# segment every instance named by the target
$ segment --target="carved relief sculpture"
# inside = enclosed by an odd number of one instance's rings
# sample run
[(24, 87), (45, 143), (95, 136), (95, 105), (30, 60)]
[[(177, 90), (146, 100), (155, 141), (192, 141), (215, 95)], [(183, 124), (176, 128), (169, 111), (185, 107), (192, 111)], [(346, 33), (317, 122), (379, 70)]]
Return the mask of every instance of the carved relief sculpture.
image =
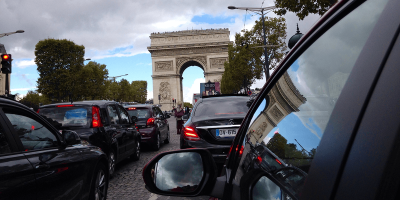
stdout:
[(224, 64), (227, 60), (227, 58), (210, 58), (211, 69), (212, 68), (224, 68)]
[(162, 61), (160, 62), (155, 62), (155, 70), (158, 71), (172, 71), (173, 66), (171, 65), (173, 65), (172, 61)]
[(171, 88), (169, 83), (167, 82), (161, 82), (160, 85), (159, 92), (161, 100), (162, 101), (167, 101), (171, 99)]

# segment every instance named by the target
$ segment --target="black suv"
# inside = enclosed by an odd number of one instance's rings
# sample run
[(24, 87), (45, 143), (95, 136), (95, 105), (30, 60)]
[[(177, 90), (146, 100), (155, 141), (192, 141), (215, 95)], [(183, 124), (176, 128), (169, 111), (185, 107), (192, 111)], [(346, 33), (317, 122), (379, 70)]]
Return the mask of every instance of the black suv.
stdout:
[(166, 144), (168, 144), (170, 139), (169, 122), (168, 124), (167, 118), (170, 118), (170, 116), (163, 113), (160, 108), (154, 105), (146, 104), (140, 105), (131, 105), (123, 107), (128, 111), (130, 116), (138, 118), (137, 119), (136, 125), (141, 135), (142, 140), (140, 142), (151, 145), (154, 150), (158, 150), (162, 141)]
[(76, 131), (79, 135), (81, 139), (99, 147), (109, 156), (109, 167), (110, 175), (114, 174), (115, 165), (122, 160), (130, 156), (134, 160), (138, 160), (140, 156), (140, 145), (141, 137), (135, 127), (135, 119), (131, 119), (125, 109), (118, 103), (113, 101), (112, 101), (99, 100), (95, 101), (85, 101), (69, 103), (61, 103), (46, 105), (40, 107), (38, 113), (49, 119), (55, 127), (61, 130), (67, 129)]
[(108, 180), (109, 174), (107, 156), (100, 148), (81, 141), (76, 132), (68, 130), (63, 130), (62, 134), (46, 120), (29, 108), (15, 101), (4, 98), (0, 98), (0, 199), (96, 199), (105, 199), (107, 195)]

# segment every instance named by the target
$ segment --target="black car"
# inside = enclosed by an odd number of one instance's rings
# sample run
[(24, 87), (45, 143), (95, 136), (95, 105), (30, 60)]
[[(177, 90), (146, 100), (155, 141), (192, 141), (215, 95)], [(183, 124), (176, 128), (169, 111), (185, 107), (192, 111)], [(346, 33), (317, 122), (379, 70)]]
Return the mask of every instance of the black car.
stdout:
[[(400, 150), (400, 107), (398, 103), (400, 99), (400, 34), (400, 0), (343, 0), (337, 2), (293, 48), (280, 63), (275, 71), (268, 80), (244, 119), (232, 144), (232, 151), (228, 156), (224, 171), (219, 176), (211, 153), (205, 149), (188, 149), (163, 153), (152, 159), (144, 168), (143, 176), (147, 189), (154, 193), (173, 196), (190, 196), (207, 195), (224, 199), (375, 199), (400, 199), (400, 164), (399, 160)], [(254, 153), (257, 144), (263, 145), (288, 165), (279, 169), (263, 168), (251, 169), (247, 171), (242, 167), (248, 154)]]
[(247, 103), (251, 98), (245, 95), (221, 95), (217, 96), (208, 96), (199, 99), (195, 105), (188, 120), (183, 127), (182, 133), (180, 136), (180, 149), (191, 148), (208, 148), (214, 156), (216, 162), (221, 165), (225, 162), (226, 157), (228, 153), (233, 140), (248, 110)]
[(85, 101), (69, 103), (59, 103), (46, 105), (40, 107), (38, 113), (51, 121), (55, 127), (62, 131), (66, 129), (76, 131), (79, 135), (81, 139), (99, 147), (108, 155), (109, 161), (110, 175), (113, 175), (117, 163), (129, 157), (134, 160), (138, 160), (140, 157), (140, 143), (141, 139), (140, 135), (135, 127), (135, 119), (131, 119), (125, 109), (115, 101), (96, 100), (98, 101)]
[(130, 116), (137, 118), (136, 126), (141, 134), (141, 140), (142, 144), (150, 145), (154, 150), (159, 150), (161, 143), (168, 144), (170, 140), (170, 132), (168, 120), (167, 119), (171, 117), (163, 113), (159, 107), (155, 105), (145, 104), (139, 105), (131, 105), (123, 107), (128, 111)]
[(97, 199), (105, 199), (107, 195), (109, 171), (107, 157), (103, 151), (97, 147), (81, 141), (76, 132), (64, 129), (61, 133), (46, 120), (27, 107), (15, 101), (0, 97), (0, 199)]

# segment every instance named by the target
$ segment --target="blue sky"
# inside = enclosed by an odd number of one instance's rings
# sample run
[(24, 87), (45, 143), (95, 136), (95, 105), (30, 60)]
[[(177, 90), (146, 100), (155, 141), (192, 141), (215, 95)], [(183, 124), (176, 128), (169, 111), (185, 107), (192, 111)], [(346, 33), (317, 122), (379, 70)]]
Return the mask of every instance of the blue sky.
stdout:
[[(24, 29), (25, 33), (11, 35), (0, 39), (0, 43), (4, 44), (8, 53), (13, 54), (13, 70), (10, 87), (13, 94), (17, 93), (24, 95), (30, 90), (36, 90), (36, 82), (39, 77), (34, 60), (34, 47), (41, 40), (49, 38), (60, 39), (67, 39), (85, 47), (85, 57), (102, 64), (106, 65), (110, 76), (129, 74), (123, 77), (129, 81), (144, 80), (148, 81), (148, 98), (152, 98), (153, 85), (151, 75), (151, 56), (147, 49), (150, 44), (150, 34), (154, 32), (177, 31), (192, 29), (229, 28), (231, 41), (235, 34), (244, 28), (250, 29), (259, 16), (242, 10), (228, 10), (227, 6), (231, 5), (252, 7), (271, 6), (274, 2), (267, 2), (263, 5), (261, 0), (249, 0), (244, 3), (238, 0), (222, 1), (189, 1), (177, 0), (173, 5), (166, 1), (150, 0), (146, 3), (133, 1), (127, 2), (112, 2), (101, 0), (94, 7), (90, 0), (82, 0), (79, 7), (67, 2), (50, 2), (43, 0), (15, 5), (14, 1), (6, 0), (0, 2), (0, 12), (9, 16), (8, 21), (0, 21), (1, 33)], [(191, 101), (192, 93), (199, 92), (199, 83), (204, 81), (203, 71), (197, 67), (188, 67), (183, 74), (183, 81), (184, 101)], [(304, 34), (315, 22), (320, 16), (312, 16), (300, 22), (293, 13), (285, 15), (287, 22), (287, 40), (295, 33), (296, 23), (299, 23), (300, 29)], [(253, 87), (262, 87), (266, 80), (259, 80)], [(90, 11), (84, 7), (91, 6)], [(175, 4), (181, 4), (178, 9)], [(267, 16), (273, 16), (272, 12)]]

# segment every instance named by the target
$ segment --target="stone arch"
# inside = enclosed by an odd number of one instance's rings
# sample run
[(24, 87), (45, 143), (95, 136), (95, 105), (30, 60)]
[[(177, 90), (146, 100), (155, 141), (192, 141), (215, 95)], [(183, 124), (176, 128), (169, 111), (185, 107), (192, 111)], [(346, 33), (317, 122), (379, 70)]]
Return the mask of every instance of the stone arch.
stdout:
[[(210, 80), (213, 82), (221, 80), (224, 69), (223, 63), (228, 60), (228, 45), (231, 43), (229, 39), (229, 29), (209, 29), (205, 30), (192, 30), (171, 32), (159, 33), (153, 33), (150, 35), (151, 45), (148, 49), (152, 57), (152, 66), (153, 92), (154, 104), (162, 104), (161, 110), (172, 110), (172, 98), (176, 99), (183, 102), (182, 83), (182, 75), (185, 69), (191, 66), (197, 66), (203, 69), (206, 82)], [(160, 94), (160, 100), (157, 98)]]

